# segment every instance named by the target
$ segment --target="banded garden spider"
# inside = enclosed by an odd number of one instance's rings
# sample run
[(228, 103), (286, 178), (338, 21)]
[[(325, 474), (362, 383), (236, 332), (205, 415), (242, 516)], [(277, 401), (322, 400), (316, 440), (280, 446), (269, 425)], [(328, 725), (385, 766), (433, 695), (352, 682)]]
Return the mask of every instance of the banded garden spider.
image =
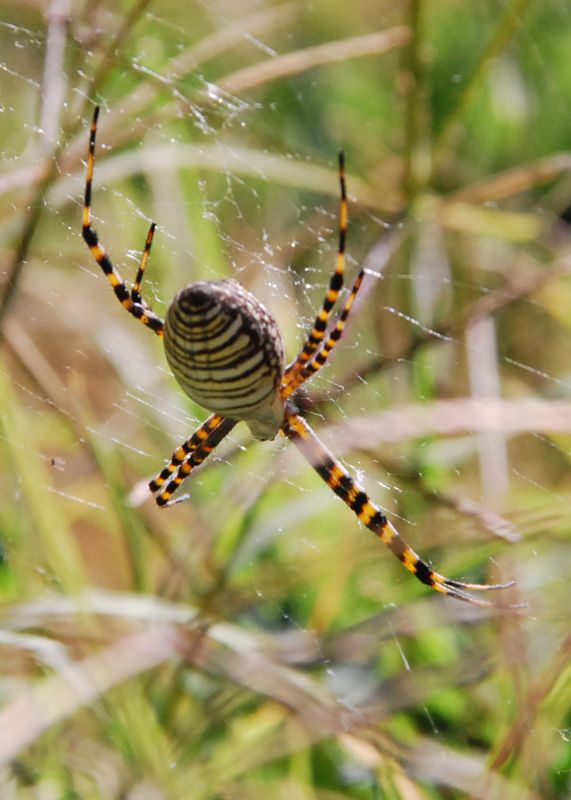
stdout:
[(91, 123), (82, 225), (83, 238), (124, 308), (164, 340), (166, 358), (176, 379), (184, 392), (201, 405), (213, 412), (197, 431), (174, 452), (169, 463), (148, 485), (159, 506), (172, 505), (172, 495), (197, 466), (201, 464), (239, 421), (246, 421), (255, 439), (271, 440), (279, 433), (292, 440), (326, 484), (420, 581), (437, 591), (463, 601), (482, 606), (492, 606), (492, 602), (472, 596), (469, 591), (486, 591), (507, 588), (515, 583), (475, 584), (452, 580), (434, 571), (403, 539), (382, 511), (320, 441), (307, 422), (298, 412), (292, 398), (296, 390), (325, 364), (341, 337), (364, 274), (363, 268), (357, 276), (335, 324), (329, 325), (330, 316), (343, 287), (348, 210), (343, 153), (339, 158), (340, 205), (339, 218), (339, 241), (336, 267), (314, 325), (297, 357), (286, 366), (282, 338), (276, 321), (255, 297), (234, 280), (200, 281), (184, 287), (171, 302), (164, 322), (155, 314), (141, 295), (141, 286), (155, 231), (155, 223), (150, 226), (136, 278), (130, 289), (118, 273), (92, 225), (92, 192), (98, 112), (96, 106)]

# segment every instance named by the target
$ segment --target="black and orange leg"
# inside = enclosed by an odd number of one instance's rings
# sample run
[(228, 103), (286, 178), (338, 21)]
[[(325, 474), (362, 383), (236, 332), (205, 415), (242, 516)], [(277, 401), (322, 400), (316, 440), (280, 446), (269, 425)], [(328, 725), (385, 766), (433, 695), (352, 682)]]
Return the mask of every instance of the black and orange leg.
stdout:
[[(170, 480), (158, 482), (168, 467), (150, 484), (151, 491), (156, 491), (164, 486), (155, 500), (159, 506), (173, 505), (171, 497), (196, 467), (200, 466), (204, 461), (232, 429), (236, 424), (236, 420), (213, 415), (205, 424), (214, 419), (219, 421), (194, 449), (192, 449), (176, 470), (172, 472)], [(187, 442), (174, 454), (173, 458), (183, 451)], [(204, 425), (195, 435), (203, 431)], [(157, 489), (152, 488), (156, 483)], [(192, 441), (192, 436), (188, 443)]]
[(140, 297), (140, 285), (149, 256), (155, 228), (154, 223), (150, 227), (143, 255), (135, 284), (131, 292), (126, 284), (114, 266), (92, 225), (92, 188), (95, 160), (95, 145), (99, 107), (95, 107), (90, 132), (85, 191), (82, 221), (82, 231), (83, 237), (93, 256), (103, 271), (112, 287), (116, 296), (125, 309), (161, 337), (164, 331), (164, 322), (148, 306)]
[(348, 219), (348, 208), (345, 173), (344, 154), (340, 151), (339, 160), (340, 204), (339, 213), (339, 241), (336, 268), (331, 278), (327, 292), (321, 308), (315, 320), (313, 327), (296, 359), (287, 367), (284, 379), (284, 387), (288, 386), (291, 381), (295, 379), (296, 374), (311, 358), (320, 347), (324, 339), (328, 321), (332, 310), (343, 286), (344, 278), (346, 242)]
[[(380, 539), (412, 574), (423, 583), (437, 591), (462, 601), (481, 606), (494, 606), (493, 602), (474, 597), (469, 593), (473, 591), (486, 591), (504, 589), (514, 585), (513, 581), (503, 584), (473, 584), (450, 579), (434, 571), (403, 539), (379, 507), (372, 502), (362, 488), (321, 442), (304, 419), (293, 411), (289, 411), (286, 415), (283, 431), (294, 443), (328, 486), (348, 505), (362, 523)], [(507, 606), (513, 608), (519, 606)]]
[(364, 276), (363, 268), (357, 276), (350, 293), (345, 302), (338, 320), (330, 332), (327, 339), (308, 362), (303, 365), (297, 372), (293, 374), (289, 382), (282, 385), (282, 397), (287, 398), (301, 385), (324, 366), (334, 348), (341, 338), (355, 298), (361, 286)]
[(132, 301), (134, 305), (138, 304), (144, 307), (147, 312), (150, 310), (146, 302), (141, 295), (141, 287), (144, 274), (149, 258), (155, 231), (157, 225), (153, 222), (149, 229), (142, 257), (136, 276), (135, 280), (131, 288), (130, 295)]
[(149, 482), (149, 488), (151, 492), (155, 493), (169, 480), (187, 458), (205, 442), (208, 438), (222, 423), (225, 419), (220, 415), (212, 414), (193, 434), (190, 438), (183, 443), (173, 454), (170, 461), (156, 477)]

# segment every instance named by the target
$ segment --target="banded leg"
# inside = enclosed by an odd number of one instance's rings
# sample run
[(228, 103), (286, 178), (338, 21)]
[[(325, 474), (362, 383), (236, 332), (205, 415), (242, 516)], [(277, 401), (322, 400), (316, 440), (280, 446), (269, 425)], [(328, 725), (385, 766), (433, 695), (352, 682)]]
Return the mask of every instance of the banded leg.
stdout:
[(344, 155), (341, 150), (339, 157), (340, 204), (339, 213), (339, 241), (336, 268), (331, 278), (327, 292), (321, 308), (315, 320), (313, 327), (296, 359), (287, 367), (284, 380), (284, 387), (288, 386), (298, 372), (311, 358), (320, 346), (323, 340), (331, 312), (343, 286), (344, 277), (346, 242), (348, 219), (348, 208), (345, 172)]
[(225, 419), (220, 415), (212, 414), (193, 434), (190, 438), (183, 443), (173, 454), (169, 463), (154, 479), (149, 482), (149, 488), (152, 493), (157, 492), (165, 482), (169, 480), (191, 453), (198, 449), (206, 440), (220, 425)]
[(180, 465), (174, 475), (155, 499), (158, 506), (164, 506), (172, 504), (171, 497), (187, 477), (191, 474), (192, 470), (204, 462), (204, 461), (232, 429), (236, 424), (236, 420), (223, 417), (219, 417), (220, 421), (195, 449), (194, 448)]
[(131, 289), (130, 296), (133, 303), (142, 305), (146, 311), (151, 311), (148, 305), (141, 295), (141, 287), (144, 274), (149, 258), (153, 240), (156, 227), (156, 224), (153, 222), (150, 227), (148, 232), (144, 250), (139, 267), (137, 272), (136, 277)]
[(341, 313), (337, 322), (330, 332), (328, 337), (312, 358), (306, 363), (291, 377), (289, 381), (282, 390), (282, 396), (287, 398), (301, 385), (324, 366), (328, 359), (332, 351), (340, 339), (342, 335), (354, 301), (357, 294), (361, 286), (364, 276), (364, 270), (362, 269), (357, 276), (350, 293), (344, 305)]
[(481, 606), (494, 606), (493, 602), (474, 597), (468, 592), (504, 589), (514, 585), (513, 581), (503, 584), (480, 584), (466, 583), (450, 579), (434, 571), (402, 538), (398, 532), (388, 520), (382, 510), (373, 503), (362, 488), (349, 474), (320, 441), (304, 419), (294, 412), (289, 411), (282, 430), (290, 438), (328, 486), (348, 505), (362, 523), (380, 539), (412, 574), (423, 583), (437, 591), (462, 601)]
[(116, 296), (125, 309), (159, 336), (163, 335), (164, 323), (149, 307), (140, 297), (140, 286), (149, 255), (155, 227), (153, 223), (150, 227), (136, 281), (131, 291), (114, 266), (92, 225), (92, 188), (95, 159), (95, 146), (99, 109), (96, 105), (94, 112), (90, 132), (85, 191), (82, 221), (82, 235), (93, 256), (103, 271), (112, 287)]

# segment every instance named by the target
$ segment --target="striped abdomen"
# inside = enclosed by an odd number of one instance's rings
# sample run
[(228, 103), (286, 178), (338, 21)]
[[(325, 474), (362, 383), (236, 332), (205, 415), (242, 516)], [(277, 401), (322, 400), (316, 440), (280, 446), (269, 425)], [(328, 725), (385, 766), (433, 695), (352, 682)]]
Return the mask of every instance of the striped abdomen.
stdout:
[(165, 324), (164, 341), (166, 356), (175, 377), (184, 391), (195, 401), (209, 410), (237, 420), (246, 420), (256, 438), (274, 438), (283, 421), (283, 402), (278, 394), (284, 370), (284, 350), (281, 335), (274, 319), (259, 301), (234, 280), (204, 281), (191, 284), (177, 294), (168, 309)]

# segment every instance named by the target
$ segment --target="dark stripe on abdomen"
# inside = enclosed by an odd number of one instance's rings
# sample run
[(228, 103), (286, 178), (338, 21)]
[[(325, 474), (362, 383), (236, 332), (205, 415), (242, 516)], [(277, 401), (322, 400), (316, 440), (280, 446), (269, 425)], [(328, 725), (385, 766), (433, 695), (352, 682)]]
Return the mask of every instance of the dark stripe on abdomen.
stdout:
[(264, 411), (276, 396), (283, 376), (284, 358), (282, 339), (275, 320), (258, 300), (235, 281), (217, 281), (194, 283), (179, 292), (168, 309), (165, 324), (164, 346), (168, 362), (179, 384), (189, 396), (204, 407), (235, 419), (252, 418), (258, 409)]

